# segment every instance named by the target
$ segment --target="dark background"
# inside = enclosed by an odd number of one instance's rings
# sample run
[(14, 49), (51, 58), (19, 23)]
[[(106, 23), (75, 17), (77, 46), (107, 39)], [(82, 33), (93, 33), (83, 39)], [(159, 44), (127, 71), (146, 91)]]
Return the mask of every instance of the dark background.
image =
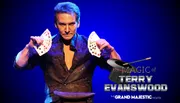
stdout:
[[(100, 38), (104, 38), (112, 45), (113, 45), (124, 61), (131, 61), (140, 59), (151, 56), (152, 60), (135, 64), (135, 66), (145, 66), (156, 67), (156, 71), (150, 74), (144, 73), (139, 75), (153, 75), (152, 84), (168, 84), (168, 92), (104, 92), (104, 84), (108, 83), (112, 83), (108, 78), (109, 72), (98, 67), (95, 71), (93, 79), (93, 90), (96, 94), (94, 98), (95, 103), (115, 103), (119, 102), (128, 103), (164, 103), (169, 102), (173, 103), (177, 102), (179, 96), (179, 60), (179, 20), (179, 2), (171, 0), (98, 0), (70, 0), (78, 5), (81, 11), (81, 24), (78, 33), (88, 37), (92, 31), (96, 31)], [(13, 67), (13, 62), (17, 53), (29, 42), (29, 37), (32, 35), (39, 36), (47, 27), (53, 34), (57, 33), (53, 23), (53, 9), (56, 4), (61, 1), (67, 1), (65, 0), (3, 0), (0, 4), (1, 8), (0, 11), (1, 15), (0, 16), (1, 20), (0, 24), (1, 52), (0, 83), (1, 103), (43, 103), (45, 98), (44, 89), (44, 81), (43, 74), (39, 66), (32, 70), (23, 71), (16, 71)], [(111, 95), (116, 95), (146, 94), (162, 98), (158, 100), (116, 100), (111, 97)]]

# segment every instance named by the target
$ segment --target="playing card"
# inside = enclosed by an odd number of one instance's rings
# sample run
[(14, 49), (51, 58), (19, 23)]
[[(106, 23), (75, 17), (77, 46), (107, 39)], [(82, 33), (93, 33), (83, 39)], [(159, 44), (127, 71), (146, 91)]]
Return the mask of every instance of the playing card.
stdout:
[(102, 56), (100, 55), (101, 53), (99, 49), (96, 44), (96, 42), (91, 42), (89, 46), (89, 50), (91, 54), (97, 57), (98, 57)]
[(52, 43), (52, 39), (50, 31), (47, 29), (41, 34), (43, 35), (39, 36), (43, 38), (43, 43), (41, 45), (37, 47), (38, 46), (34, 46), (35, 49), (39, 55), (40, 56), (41, 56), (46, 53), (48, 52), (51, 47)]
[(88, 47), (89, 51), (91, 54), (92, 55), (96, 56), (97, 57), (101, 57), (101, 52), (96, 43), (96, 41), (100, 39), (97, 34), (93, 31), (90, 35), (88, 39)]
[(100, 39), (98, 35), (97, 35), (95, 31), (93, 31), (90, 35), (88, 40), (92, 41), (96, 41)]

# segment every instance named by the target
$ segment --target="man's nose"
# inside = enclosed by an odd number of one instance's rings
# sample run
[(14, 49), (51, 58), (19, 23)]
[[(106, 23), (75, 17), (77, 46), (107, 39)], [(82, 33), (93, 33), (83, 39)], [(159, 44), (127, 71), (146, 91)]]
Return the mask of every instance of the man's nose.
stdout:
[(68, 25), (66, 25), (65, 32), (67, 35), (70, 31), (70, 30)]

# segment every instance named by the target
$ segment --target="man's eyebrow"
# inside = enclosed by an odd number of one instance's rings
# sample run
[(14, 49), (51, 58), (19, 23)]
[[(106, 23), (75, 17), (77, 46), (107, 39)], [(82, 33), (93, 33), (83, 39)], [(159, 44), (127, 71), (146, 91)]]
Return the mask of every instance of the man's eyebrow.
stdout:
[(72, 25), (70, 24), (75, 24), (75, 22), (66, 23), (60, 22), (58, 22), (58, 24), (67, 25), (65, 24)]
[(58, 24), (64, 24), (64, 25), (66, 24), (62, 22), (58, 22)]
[(75, 24), (75, 22), (69, 22), (71, 23), (67, 23), (70, 24)]

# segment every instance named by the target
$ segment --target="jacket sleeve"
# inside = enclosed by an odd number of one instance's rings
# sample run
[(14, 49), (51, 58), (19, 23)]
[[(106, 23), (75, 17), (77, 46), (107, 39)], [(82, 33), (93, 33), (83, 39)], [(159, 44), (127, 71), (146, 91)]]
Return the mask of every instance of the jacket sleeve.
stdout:
[(98, 58), (97, 59), (98, 66), (101, 66), (99, 67), (107, 70), (110, 71), (113, 69), (107, 62), (108, 59), (110, 59), (110, 53), (106, 52), (107, 51), (102, 51), (101, 56), (102, 57)]

